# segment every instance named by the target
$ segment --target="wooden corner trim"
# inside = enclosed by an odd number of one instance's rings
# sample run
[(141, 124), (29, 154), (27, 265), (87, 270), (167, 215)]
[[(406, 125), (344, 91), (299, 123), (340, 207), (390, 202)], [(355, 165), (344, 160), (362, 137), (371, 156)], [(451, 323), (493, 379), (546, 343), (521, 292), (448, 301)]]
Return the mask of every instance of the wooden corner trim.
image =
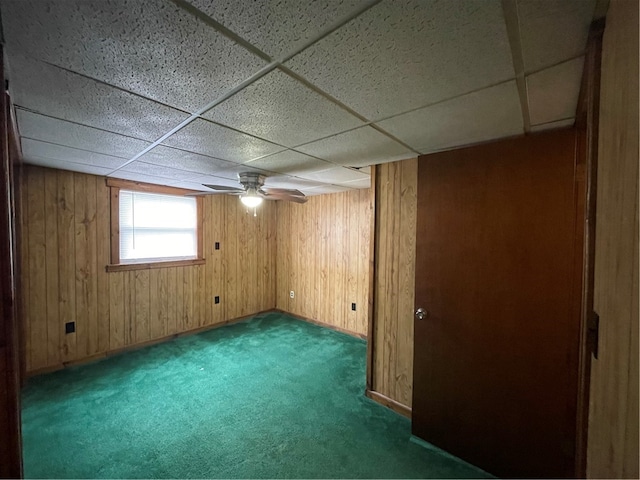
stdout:
[(370, 208), (370, 228), (369, 251), (369, 279), (368, 286), (369, 288), (367, 328), (367, 345), (366, 368), (366, 387), (368, 391), (373, 390), (374, 385), (375, 350), (374, 352), (376, 309), (376, 302), (375, 293), (377, 272), (375, 266), (379, 255), (378, 250), (378, 240), (377, 229), (379, 214), (379, 188), (378, 184), (380, 176), (379, 165), (374, 165), (371, 169)]

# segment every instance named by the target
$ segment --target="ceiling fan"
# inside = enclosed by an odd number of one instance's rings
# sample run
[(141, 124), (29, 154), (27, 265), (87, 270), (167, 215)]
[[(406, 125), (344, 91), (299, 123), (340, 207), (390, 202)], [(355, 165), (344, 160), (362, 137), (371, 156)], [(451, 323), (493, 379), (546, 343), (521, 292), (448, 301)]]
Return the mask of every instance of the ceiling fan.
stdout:
[(293, 189), (271, 188), (263, 187), (266, 176), (253, 172), (244, 172), (238, 174), (238, 181), (243, 187), (242, 189), (227, 186), (203, 184), (206, 187), (216, 191), (212, 192), (203, 192), (199, 194), (220, 194), (239, 195), (242, 203), (249, 208), (254, 208), (261, 204), (263, 199), (270, 200), (277, 200), (290, 201), (298, 203), (305, 203), (308, 199), (301, 191)]

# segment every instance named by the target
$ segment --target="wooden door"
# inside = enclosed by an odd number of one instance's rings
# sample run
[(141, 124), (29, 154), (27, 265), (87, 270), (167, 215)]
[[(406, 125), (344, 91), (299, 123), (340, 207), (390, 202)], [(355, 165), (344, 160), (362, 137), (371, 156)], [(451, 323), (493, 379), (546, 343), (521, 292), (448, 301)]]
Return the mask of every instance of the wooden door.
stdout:
[(415, 308), (422, 307), (430, 313), (424, 320), (415, 319), (415, 338), (412, 433), (500, 477), (571, 477), (574, 472), (580, 309), (581, 253), (576, 218), (576, 139), (574, 130), (562, 130), (426, 156), (419, 158)]

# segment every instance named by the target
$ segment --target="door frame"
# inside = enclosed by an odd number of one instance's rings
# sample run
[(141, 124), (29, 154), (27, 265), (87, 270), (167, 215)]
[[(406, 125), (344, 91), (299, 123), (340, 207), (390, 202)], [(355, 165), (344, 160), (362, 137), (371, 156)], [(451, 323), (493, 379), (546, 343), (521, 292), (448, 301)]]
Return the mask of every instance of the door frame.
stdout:
[[(13, 129), (11, 102), (5, 90), (4, 68), (0, 72), (0, 81), (3, 87), (0, 103), (0, 134), (2, 138), (2, 172), (0, 184), (2, 191), (2, 199), (0, 203), (0, 234), (2, 238), (0, 245), (0, 268), (2, 299), (0, 310), (0, 384), (4, 387), (0, 389), (0, 477), (19, 478), (23, 477), (22, 462), (22, 450), (20, 404), (20, 393), (24, 352), (20, 347), (22, 322), (20, 320), (19, 258), (17, 254), (18, 242), (17, 228), (19, 215), (16, 211), (16, 181), (14, 165), (19, 157), (16, 142), (17, 138)], [(0, 47), (0, 63), (3, 62), (3, 49)]]
[(606, 18), (602, 17), (591, 24), (588, 38), (576, 118), (576, 128), (578, 132), (577, 152), (583, 171), (585, 189), (584, 198), (584, 229), (582, 233), (583, 255), (580, 266), (583, 270), (581, 319), (580, 326), (579, 376), (576, 433), (575, 474), (576, 478), (586, 478), (589, 404), (590, 396), (591, 362), (593, 354), (597, 359), (598, 331), (590, 322), (594, 315), (594, 282), (597, 185), (600, 88), (602, 44)]

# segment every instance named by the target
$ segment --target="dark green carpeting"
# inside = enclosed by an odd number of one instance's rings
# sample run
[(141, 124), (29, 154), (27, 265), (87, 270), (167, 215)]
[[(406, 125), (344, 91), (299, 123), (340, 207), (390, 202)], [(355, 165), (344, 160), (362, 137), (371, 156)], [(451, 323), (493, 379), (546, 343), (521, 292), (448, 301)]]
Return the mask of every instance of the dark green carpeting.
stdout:
[(23, 396), (23, 428), (25, 476), (29, 477), (190, 478), (324, 478), (481, 477), (487, 474), (460, 461), (410, 442), (410, 421), (363, 397), (366, 345), (363, 341), (275, 313), (270, 313), (251, 320), (81, 366), (30, 379)]

